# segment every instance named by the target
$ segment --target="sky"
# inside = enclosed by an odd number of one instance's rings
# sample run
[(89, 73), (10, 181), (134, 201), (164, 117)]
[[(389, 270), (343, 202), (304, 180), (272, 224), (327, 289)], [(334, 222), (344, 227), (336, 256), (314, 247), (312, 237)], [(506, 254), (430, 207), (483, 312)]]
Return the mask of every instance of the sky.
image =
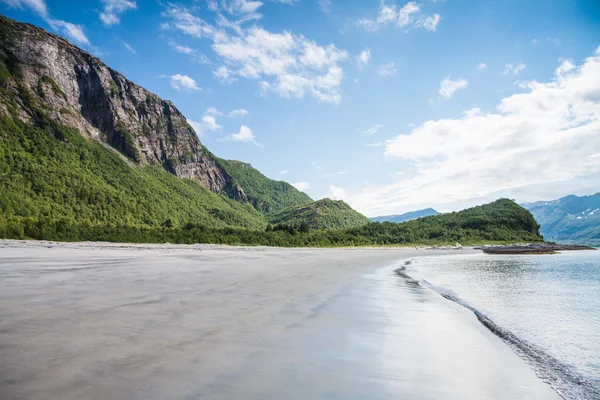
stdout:
[(203, 144), (220, 157), (248, 162), (272, 179), (288, 181), (314, 198), (342, 199), (367, 216), (395, 214), (428, 207), (448, 212), (506, 197), (522, 202), (554, 199), (570, 194), (584, 195), (600, 192), (600, 3), (596, 0), (479, 0), (366, 1), (352, 0), (86, 0), (77, 2), (62, 0), (0, 0), (0, 12), (17, 20), (33, 23), (63, 36), (100, 58), (108, 65), (163, 98), (172, 100), (191, 123)]

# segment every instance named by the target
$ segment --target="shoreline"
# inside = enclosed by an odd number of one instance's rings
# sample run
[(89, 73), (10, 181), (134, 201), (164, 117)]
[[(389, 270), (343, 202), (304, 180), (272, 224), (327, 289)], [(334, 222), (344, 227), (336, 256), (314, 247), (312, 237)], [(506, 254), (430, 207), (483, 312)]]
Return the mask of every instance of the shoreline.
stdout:
[[(499, 339), (509, 348), (524, 362), (534, 370), (537, 377), (548, 385), (563, 399), (597, 399), (600, 394), (592, 384), (577, 374), (567, 365), (541, 349), (535, 344), (529, 342), (499, 325), (484, 313), (453, 294), (447, 293), (433, 285), (429, 284), (425, 286), (446, 300), (458, 306), (471, 313), (482, 327)], [(566, 388), (572, 389), (576, 387), (577, 393), (576, 398), (571, 391), (568, 397), (560, 391)]]
[[(411, 298), (413, 291), (409, 283), (408, 292), (391, 288), (395, 277), (387, 276), (390, 266), (414, 257), (456, 254), (457, 250), (418, 248), (305, 248), (301, 249), (207, 245), (140, 245), (105, 243), (77, 243), (0, 241), (0, 259), (10, 260), (11, 269), (0, 269), (0, 330), (8, 347), (0, 348), (0, 354), (6, 362), (0, 370), (5, 393), (20, 393), (27, 398), (72, 398), (91, 397), (84, 387), (103, 387), (102, 396), (124, 398), (123, 393), (136, 386), (146, 398), (180, 398), (214, 386), (234, 397), (248, 393), (290, 394), (276, 390), (295, 390), (304, 395), (307, 389), (281, 366), (312, 365), (337, 368), (341, 361), (347, 371), (333, 380), (321, 381), (320, 385), (332, 385), (339, 380), (345, 383), (330, 389), (363, 391), (354, 382), (361, 373), (377, 373), (381, 360), (380, 350), (391, 363), (382, 364), (409, 384), (418, 386), (418, 393), (436, 390), (407, 375), (414, 367), (405, 360), (396, 358), (397, 347), (385, 350), (400, 339), (401, 353), (414, 348), (417, 363), (423, 350), (433, 360), (416, 365), (455, 386), (454, 378), (438, 362), (463, 364), (465, 377), (471, 373), (466, 357), (486, 374), (475, 387), (458, 387), (467, 394), (497, 387), (489, 398), (502, 398), (500, 388), (515, 378), (527, 390), (549, 396), (545, 384), (504, 342), (476, 320), (473, 314), (428, 289), (420, 291), (430, 305), (446, 313), (447, 303), (460, 308), (459, 315), (470, 313), (463, 322), (450, 313), (443, 318), (455, 332), (435, 331), (439, 339), (424, 343), (421, 329), (431, 329), (429, 323), (415, 330), (414, 324), (421, 324), (426, 317), (439, 324), (439, 317), (427, 311), (408, 315), (406, 320), (378, 310), (382, 305), (367, 294), (373, 288), (390, 289), (389, 296), (401, 296), (397, 304), (388, 298), (389, 307), (422, 307), (422, 303)], [(461, 344), (464, 353), (454, 354), (443, 347), (438, 354), (430, 352), (430, 346), (437, 347), (449, 339)], [(345, 358), (356, 350), (357, 343), (367, 348), (356, 365)], [(116, 367), (127, 380), (98, 380), (94, 376), (114, 373)], [(319, 379), (314, 369), (303, 371), (302, 380)], [(355, 343), (347, 333), (354, 329), (354, 335), (374, 335)], [(393, 335), (378, 326), (401, 326)], [(479, 350), (474, 349), (462, 336), (479, 341)], [(383, 390), (377, 380), (365, 382), (376, 391)], [(219, 378), (226, 371), (240, 381)], [(394, 386), (384, 373), (382, 384)], [(319, 343), (325, 343), (321, 352), (314, 353)], [(333, 352), (335, 359), (321, 356)], [(76, 383), (84, 378), (87, 386)], [(395, 387), (401, 394), (407, 388)], [(487, 357), (497, 360), (489, 365)], [(318, 393), (306, 396), (318, 399)], [(463, 252), (476, 252), (468, 247)]]
[(240, 245), (218, 244), (208, 244), (204, 243), (194, 244), (150, 243), (132, 243), (88, 241), (82, 242), (69, 242), (36, 240), (0, 239), (0, 248), (19, 248), (23, 247), (38, 248), (67, 248), (80, 249), (84, 248), (93, 249), (128, 249), (151, 250), (193, 250), (197, 251), (218, 250), (245, 251), (264, 251), (268, 250), (283, 251), (292, 250), (301, 251), (309, 251), (352, 250), (359, 251), (363, 250), (376, 251), (396, 251), (423, 250), (441, 251), (454, 250), (479, 250), (478, 246), (449, 246), (427, 245), (385, 246), (314, 247), (287, 247)]

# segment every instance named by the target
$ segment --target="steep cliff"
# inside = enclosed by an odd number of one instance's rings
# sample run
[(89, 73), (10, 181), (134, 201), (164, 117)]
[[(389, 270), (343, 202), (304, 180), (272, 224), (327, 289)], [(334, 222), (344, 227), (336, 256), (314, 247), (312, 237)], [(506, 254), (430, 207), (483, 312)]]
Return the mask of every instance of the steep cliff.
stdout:
[(233, 198), (244, 199), (245, 195), (242, 189), (232, 183), (232, 179), (200, 142), (185, 118), (170, 101), (164, 100), (127, 79), (95, 57), (73, 45), (63, 38), (31, 25), (15, 22), (0, 15), (0, 57), (3, 65), (0, 74), (0, 115), (12, 115), (25, 122), (39, 123), (43, 115), (60, 124), (75, 128), (85, 135), (109, 145), (135, 163), (143, 165), (158, 165), (179, 177), (195, 180), (214, 192), (224, 191)]

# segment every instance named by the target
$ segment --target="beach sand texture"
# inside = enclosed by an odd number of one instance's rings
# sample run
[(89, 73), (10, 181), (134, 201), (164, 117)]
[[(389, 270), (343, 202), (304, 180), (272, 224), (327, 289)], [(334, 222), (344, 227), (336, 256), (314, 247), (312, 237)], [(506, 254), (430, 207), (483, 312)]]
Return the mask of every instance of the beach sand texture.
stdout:
[(75, 244), (6, 241), (0, 242), (0, 399), (410, 399), (559, 399), (552, 389), (536, 377), (532, 369), (476, 320), (473, 314), (409, 278), (394, 274), (394, 269), (410, 258), (470, 250), (380, 249), (280, 249), (207, 246)]

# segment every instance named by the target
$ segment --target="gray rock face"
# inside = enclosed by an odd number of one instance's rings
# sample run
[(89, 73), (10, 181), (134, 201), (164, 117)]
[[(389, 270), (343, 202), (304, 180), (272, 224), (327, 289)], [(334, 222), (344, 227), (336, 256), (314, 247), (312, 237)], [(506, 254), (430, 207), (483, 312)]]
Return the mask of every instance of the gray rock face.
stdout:
[[(106, 66), (103, 62), (60, 37), (28, 24), (23, 24), (0, 16), (0, 56), (9, 64), (18, 66), (20, 78), (6, 81), (0, 95), (1, 102), (0, 115), (10, 113), (27, 122), (35, 120), (35, 108), (41, 109), (51, 118), (60, 123), (77, 129), (86, 136), (106, 143), (133, 161), (140, 164), (159, 165), (179, 177), (195, 180), (214, 192), (224, 191), (234, 198), (244, 199), (245, 195), (241, 188), (234, 188), (231, 178), (208, 151), (203, 147), (194, 131), (183, 116), (170, 101), (163, 100)], [(23, 91), (23, 87), (31, 94), (35, 107), (23, 100), (23, 96), (12, 96)], [(5, 106), (12, 101), (17, 103), (12, 112)]]

